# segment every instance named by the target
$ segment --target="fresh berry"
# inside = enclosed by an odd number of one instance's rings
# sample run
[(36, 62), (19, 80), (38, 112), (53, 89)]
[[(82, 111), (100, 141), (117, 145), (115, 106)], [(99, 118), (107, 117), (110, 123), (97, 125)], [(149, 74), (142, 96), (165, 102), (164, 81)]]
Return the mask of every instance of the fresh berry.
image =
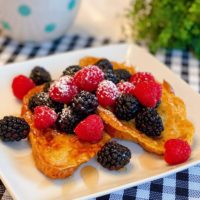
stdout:
[(48, 94), (49, 93), (41, 92), (39, 93), (38, 93), (34, 95), (29, 99), (28, 108), (33, 112), (34, 112), (34, 108), (38, 106), (45, 106), (45, 105), (49, 107), (50, 107), (51, 103), (51, 101)]
[(51, 76), (49, 72), (45, 69), (41, 67), (37, 66), (36, 68), (35, 66), (31, 72), (30, 77), (36, 85), (40, 85), (47, 82), (51, 81)]
[(117, 82), (117, 78), (113, 71), (114, 70), (109, 69), (107, 70), (102, 71), (104, 72), (104, 79), (107, 80), (111, 81), (116, 84)]
[(115, 142), (116, 141), (113, 141), (106, 143), (102, 148), (97, 154), (97, 160), (103, 167), (108, 169), (111, 170), (118, 170), (122, 168), (130, 162), (131, 156), (131, 151), (126, 147)]
[(57, 112), (59, 112), (63, 109), (64, 105), (63, 103), (52, 101), (54, 100), (50, 99), (48, 93), (43, 92), (39, 92), (41, 93), (38, 93), (32, 96), (29, 100), (28, 106), (31, 111), (33, 112), (35, 107), (40, 106), (47, 106), (53, 109)]
[(35, 85), (33, 81), (29, 78), (23, 75), (20, 75), (16, 76), (13, 80), (12, 85), (12, 89), (14, 96), (21, 100), (22, 100), (24, 96), (28, 93), (28, 91), (35, 87)]
[(49, 91), (51, 84), (55, 81), (48, 81), (50, 82), (46, 82), (44, 85), (43, 91), (45, 92), (49, 92)]
[(156, 105), (155, 107), (156, 109), (160, 107), (159, 106), (161, 105), (161, 100), (159, 100)]
[(63, 103), (70, 103), (76, 94), (78, 94), (78, 89), (72, 77), (70, 76), (63, 76), (57, 81), (56, 81), (52, 84), (51, 85), (49, 90), (49, 94), (50, 98), (54, 100), (55, 101)]
[(101, 59), (94, 64), (95, 65), (97, 66), (104, 71), (107, 70), (113, 70), (113, 66), (111, 62), (107, 59)]
[(157, 112), (156, 109), (152, 108), (143, 108), (137, 115), (135, 119), (135, 124), (137, 129), (142, 132), (148, 136), (153, 137), (157, 137), (161, 135), (161, 133), (164, 129), (163, 123), (161, 118)]
[(119, 92), (126, 94), (132, 94), (134, 89), (135, 88), (133, 84), (129, 82), (124, 82), (122, 81), (117, 84), (117, 89), (118, 87)]
[(124, 81), (129, 81), (131, 76), (131, 74), (129, 73), (130, 72), (124, 69), (116, 69), (115, 71), (114, 69), (114, 74), (115, 74), (117, 79), (117, 83), (123, 80)]
[(101, 140), (103, 136), (103, 133), (104, 127), (102, 119), (98, 116), (98, 115), (95, 114), (91, 115), (86, 118), (77, 125), (74, 131), (79, 139), (83, 141), (94, 143), (95, 143)]
[(74, 76), (77, 71), (81, 70), (81, 67), (78, 65), (74, 65), (67, 67), (63, 72), (63, 76), (67, 75), (72, 76)]
[(74, 111), (76, 111), (76, 112), (84, 115), (88, 115), (94, 113), (96, 110), (98, 105), (98, 101), (96, 96), (93, 94), (87, 91), (82, 91), (74, 97), (72, 101), (71, 105)]
[(41, 129), (47, 128), (51, 127), (55, 123), (57, 119), (57, 115), (55, 111), (52, 109), (46, 106), (37, 106), (34, 110), (34, 123), (36, 128)]
[(50, 108), (55, 109), (53, 110), (57, 113), (61, 112), (65, 105), (64, 104), (64, 103), (59, 102), (55, 101), (50, 98), (51, 101)]
[(140, 109), (141, 108), (140, 104), (137, 99), (130, 94), (122, 94), (116, 99), (116, 103), (115, 107), (114, 112), (118, 119), (124, 120), (128, 121), (136, 117), (136, 115)]
[(184, 162), (188, 160), (191, 154), (191, 148), (189, 144), (187, 142), (180, 139), (169, 139), (165, 144), (164, 146), (165, 148), (164, 158), (167, 163), (171, 165), (179, 164)]
[(92, 65), (94, 66), (91, 66), (85, 67), (76, 73), (74, 77), (74, 80), (76, 84), (80, 89), (92, 92), (93, 90), (94, 92), (97, 88), (99, 83), (104, 79), (104, 75), (103, 71), (96, 66)]
[(136, 85), (134, 90), (133, 91), (133, 95), (138, 99), (141, 104), (147, 107), (155, 107), (158, 101), (160, 101), (162, 93), (162, 87), (159, 83), (155, 82), (141, 82)]
[(58, 130), (68, 133), (72, 134), (73, 132), (74, 134), (74, 129), (79, 122), (83, 119), (83, 116), (82, 116), (78, 113), (75, 112), (69, 107), (66, 108), (65, 107), (59, 115), (56, 122), (56, 126)]
[(96, 92), (97, 97), (99, 104), (105, 107), (114, 105), (117, 97), (119, 96), (119, 92), (116, 86), (113, 82), (105, 80), (100, 83)]
[(152, 74), (148, 72), (138, 72), (134, 74), (133, 74), (130, 79), (130, 82), (134, 84), (136, 86), (138, 83), (143, 82), (155, 82), (155, 80)]
[(18, 141), (27, 137), (29, 133), (30, 129), (30, 128), (27, 122), (22, 118), (11, 116), (5, 116), (4, 118), (0, 120), (0, 138), (4, 141)]

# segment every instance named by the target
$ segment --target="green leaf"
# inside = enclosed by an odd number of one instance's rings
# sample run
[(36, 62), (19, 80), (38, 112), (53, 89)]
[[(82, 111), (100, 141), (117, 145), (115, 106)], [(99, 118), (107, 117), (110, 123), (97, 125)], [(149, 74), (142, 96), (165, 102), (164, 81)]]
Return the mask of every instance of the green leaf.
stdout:
[(149, 1), (143, 0), (135, 0), (130, 9), (129, 14), (129, 18), (131, 22), (133, 29), (135, 40), (141, 40), (145, 41), (148, 45), (151, 52), (155, 52), (160, 48), (171, 48), (192, 49), (196, 55), (200, 58), (200, 19), (200, 0), (183, 0), (179, 1), (169, 0), (153, 0)]

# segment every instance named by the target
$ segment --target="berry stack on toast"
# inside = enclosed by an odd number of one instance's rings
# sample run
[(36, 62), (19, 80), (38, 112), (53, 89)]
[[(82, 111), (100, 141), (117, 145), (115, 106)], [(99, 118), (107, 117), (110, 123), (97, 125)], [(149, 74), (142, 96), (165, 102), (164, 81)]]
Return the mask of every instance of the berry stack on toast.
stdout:
[[(163, 124), (163, 128), (159, 137), (152, 137), (145, 134), (141, 131), (136, 128), (135, 121), (134, 119), (130, 120), (119, 120), (112, 110), (106, 108), (102, 106), (98, 106), (98, 114), (103, 120), (106, 125), (106, 130), (110, 135), (110, 136), (114, 138), (118, 138), (135, 142), (139, 144), (146, 150), (153, 153), (160, 155), (164, 154), (165, 150), (164, 144), (167, 140), (177, 138), (186, 141), (191, 145), (193, 140), (194, 128), (193, 124), (187, 119), (186, 112), (186, 108), (184, 102), (180, 98), (176, 96), (171, 86), (165, 81), (163, 81), (162, 85), (162, 93), (161, 100), (160, 104), (157, 109), (156, 109), (162, 119)], [(99, 61), (99, 58), (91, 57), (85, 57), (80, 60), (80, 66), (85, 67), (83, 66), (91, 65)], [(112, 62), (113, 68), (117, 70), (118, 69), (124, 69), (130, 72), (132, 75), (136, 73), (133, 67), (127, 66), (124, 64)]]

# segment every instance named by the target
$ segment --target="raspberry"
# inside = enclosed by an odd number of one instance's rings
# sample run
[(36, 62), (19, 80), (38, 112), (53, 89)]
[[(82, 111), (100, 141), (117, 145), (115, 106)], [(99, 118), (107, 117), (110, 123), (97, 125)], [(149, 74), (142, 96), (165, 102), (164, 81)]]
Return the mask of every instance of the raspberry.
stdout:
[(138, 72), (134, 74), (133, 74), (130, 79), (130, 82), (134, 84), (136, 86), (138, 83), (146, 81), (147, 82), (154, 82), (155, 80), (152, 74), (147, 72)]
[(189, 144), (187, 142), (180, 139), (169, 139), (165, 144), (164, 146), (165, 148), (164, 158), (167, 163), (171, 165), (179, 164), (184, 162), (188, 160), (190, 156), (191, 152), (191, 148)]
[(78, 87), (83, 90), (90, 91), (95, 91), (97, 89), (98, 85), (104, 78), (104, 74), (102, 70), (96, 66), (92, 65), (94, 66), (89, 66), (82, 69), (75, 74), (74, 79), (75, 82)]
[(73, 98), (77, 93), (78, 95), (78, 89), (74, 82), (73, 78), (70, 76), (64, 76), (59, 79), (59, 80), (54, 82), (50, 87), (49, 92), (49, 96), (55, 101), (63, 103), (70, 103)]
[(42, 129), (51, 127), (55, 123), (57, 119), (57, 115), (55, 111), (52, 109), (46, 106), (37, 106), (34, 110), (34, 119), (35, 127), (39, 129)]
[(99, 104), (105, 107), (110, 106), (115, 104), (116, 99), (119, 95), (119, 92), (116, 86), (113, 82), (106, 80), (105, 80), (101, 82), (98, 87), (96, 94)]
[(103, 136), (103, 131), (104, 127), (102, 119), (98, 116), (98, 115), (95, 114), (91, 115), (86, 118), (77, 125), (74, 131), (79, 139), (83, 141), (94, 143), (95, 143), (101, 140)]
[(122, 81), (118, 83), (117, 86), (117, 87), (119, 91), (120, 92), (124, 94), (132, 94), (134, 89), (135, 88), (133, 84), (129, 82), (124, 82)]
[(23, 75), (20, 75), (16, 76), (13, 80), (12, 85), (12, 89), (14, 96), (21, 100), (22, 100), (25, 95), (26, 95), (28, 91), (35, 87), (35, 85), (33, 81), (29, 78)]
[(160, 84), (156, 82), (142, 82), (138, 83), (133, 91), (133, 95), (138, 99), (141, 104), (147, 107), (155, 107), (158, 101), (160, 101), (162, 93), (162, 88)]

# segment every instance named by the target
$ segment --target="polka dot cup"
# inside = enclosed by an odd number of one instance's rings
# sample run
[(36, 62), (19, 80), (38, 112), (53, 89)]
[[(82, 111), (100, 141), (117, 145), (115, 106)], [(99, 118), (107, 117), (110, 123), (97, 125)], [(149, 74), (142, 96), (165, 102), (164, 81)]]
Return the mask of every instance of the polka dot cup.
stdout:
[(0, 24), (4, 33), (9, 36), (15, 39), (22, 42), (26, 41), (39, 42), (45, 41), (57, 38), (65, 34), (67, 30), (72, 23), (77, 13), (80, 1), (81, 0), (25, 0), (27, 1), (21, 0), (0, 0)]

